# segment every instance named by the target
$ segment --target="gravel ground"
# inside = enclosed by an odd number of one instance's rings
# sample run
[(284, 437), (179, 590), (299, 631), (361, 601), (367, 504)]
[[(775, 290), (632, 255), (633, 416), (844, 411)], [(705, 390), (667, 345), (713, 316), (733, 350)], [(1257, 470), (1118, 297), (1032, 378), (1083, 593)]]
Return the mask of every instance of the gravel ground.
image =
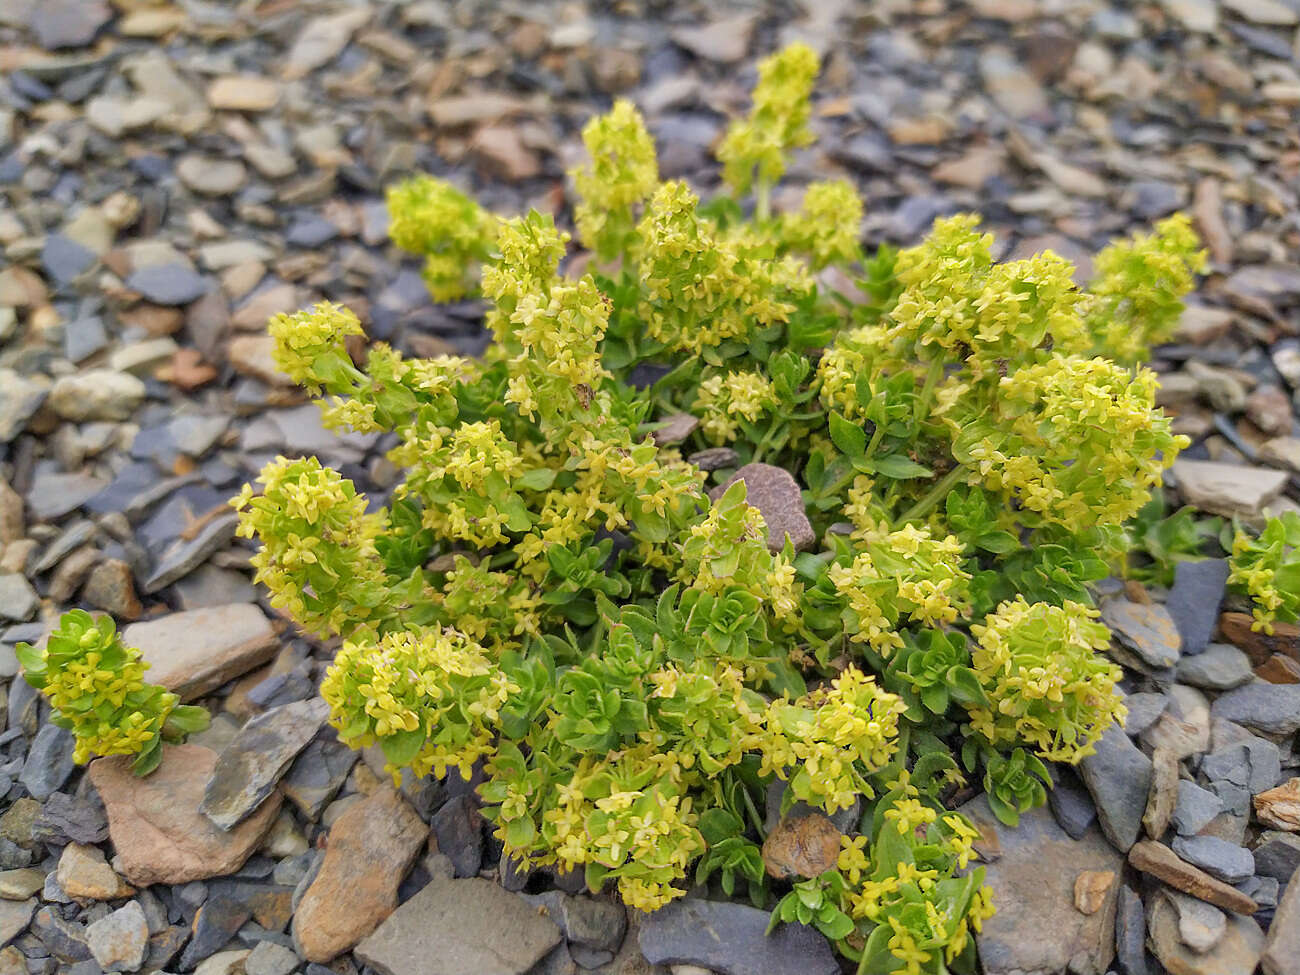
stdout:
[[(498, 211), (563, 211), (581, 123), (620, 94), (636, 100), (659, 142), (662, 174), (714, 188), (710, 150), (729, 114), (744, 107), (758, 58), (797, 38), (825, 55), (813, 122), (820, 141), (791, 167), (791, 185), (833, 174), (851, 177), (866, 195), (868, 241), (915, 242), (938, 214), (979, 211), (1009, 257), (1051, 248), (1086, 267), (1098, 247), (1182, 207), (1192, 211), (1213, 262), (1173, 344), (1157, 351), (1165, 404), (1195, 443), (1174, 470), (1169, 500), (1251, 520), (1300, 498), (1300, 269), (1300, 0), (969, 0), (813, 1), (765, 4), (395, 2), (3, 0), (0, 24), (0, 682), (0, 974), (162, 970), (210, 975), (716, 972), (806, 975), (825, 954), (816, 937), (764, 940), (752, 908), (710, 903), (640, 919), (609, 899), (578, 895), (570, 877), (523, 877), (505, 868), (465, 786), (427, 781), (386, 789), (378, 757), (340, 747), (314, 698), (328, 650), (295, 637), (253, 588), (225, 500), (277, 452), (316, 453), (380, 498), (395, 478), (382, 440), (333, 434), (271, 364), (266, 317), (325, 297), (351, 305), (374, 337), (416, 354), (483, 349), (479, 305), (432, 306), (415, 267), (386, 244), (383, 186), (421, 169), (454, 179)], [(1130, 718), (1016, 830), (991, 827), (989, 879), (1001, 910), (979, 939), (986, 972), (1300, 973), (1300, 823), (1295, 734), (1300, 725), (1300, 630), (1252, 635), (1225, 590), (1222, 562), (1182, 569), (1170, 592), (1114, 588), (1104, 609), (1127, 673)], [(74, 604), (110, 611), (154, 663), (153, 676), (218, 715), (179, 760), (142, 782), (108, 761), (83, 771), (18, 671), (13, 649)]]

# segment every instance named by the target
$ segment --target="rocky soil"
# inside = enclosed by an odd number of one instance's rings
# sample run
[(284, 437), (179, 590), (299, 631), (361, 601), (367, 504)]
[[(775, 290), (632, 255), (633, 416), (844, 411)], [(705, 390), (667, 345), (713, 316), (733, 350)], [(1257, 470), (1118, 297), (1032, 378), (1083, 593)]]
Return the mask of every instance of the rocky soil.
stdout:
[[(1300, 207), (1300, 0), (876, 0), (760, 4), (282, 0), (3, 0), (0, 20), (0, 682), (0, 973), (198, 972), (207, 975), (548, 973), (778, 975), (839, 970), (821, 935), (789, 927), (768, 939), (753, 908), (692, 899), (645, 919), (563, 877), (522, 876), (508, 868), (461, 781), (387, 784), (380, 759), (339, 745), (314, 694), (330, 650), (296, 637), (253, 588), (225, 500), (278, 452), (316, 453), (382, 499), (395, 478), (381, 439), (334, 435), (271, 364), (265, 318), (324, 297), (351, 305), (374, 337), (416, 354), (483, 348), (477, 303), (433, 307), (414, 267), (386, 245), (383, 186), (417, 169), (450, 176), (500, 211), (566, 207), (565, 169), (580, 157), (579, 126), (618, 94), (636, 99), (660, 143), (662, 174), (714, 186), (710, 150), (729, 113), (744, 106), (757, 58), (798, 37), (826, 56), (814, 120), (821, 142), (797, 160), (791, 181), (846, 174), (866, 193), (868, 240), (914, 243), (937, 214), (978, 210), (1010, 256), (1050, 247), (1086, 266), (1097, 247), (1182, 207), (1193, 211), (1213, 264), (1174, 344), (1157, 351), (1166, 405), (1195, 442), (1172, 471), (1170, 499), (1249, 521), (1300, 498)], [(1110, 586), (1105, 611), (1127, 679), (1129, 717), (1078, 770), (1062, 769), (1050, 805), (1008, 830), (973, 802), (999, 910), (978, 943), (986, 972), (1300, 973), (1300, 758), (1300, 630), (1257, 636), (1225, 593), (1222, 561), (1182, 566), (1170, 592)], [(75, 768), (71, 741), (20, 677), (13, 650), (74, 604), (112, 612), (154, 665), (153, 678), (212, 708), (215, 723), (141, 781), (114, 759)]]

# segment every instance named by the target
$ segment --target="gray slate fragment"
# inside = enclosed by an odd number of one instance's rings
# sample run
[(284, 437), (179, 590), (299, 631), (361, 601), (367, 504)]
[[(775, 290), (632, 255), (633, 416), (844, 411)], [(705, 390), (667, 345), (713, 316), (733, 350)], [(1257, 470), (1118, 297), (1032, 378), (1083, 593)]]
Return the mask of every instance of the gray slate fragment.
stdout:
[(162, 553), (152, 574), (145, 583), (144, 592), (151, 594), (186, 576), (233, 539), (238, 525), (238, 516), (234, 512), (214, 518), (193, 539), (179, 538)]
[(1048, 794), (1048, 803), (1054, 817), (1063, 830), (1076, 840), (1082, 837), (1097, 819), (1097, 812), (1091, 797), (1075, 771), (1068, 765), (1059, 764), (1050, 766), (1055, 784)]
[(41, 472), (36, 476), (26, 496), (28, 512), (38, 520), (49, 521), (57, 520), (79, 508), (107, 486), (103, 479), (84, 473), (57, 473)]
[(1283, 883), (1289, 882), (1300, 867), (1300, 835), (1274, 830), (1263, 832), (1253, 852), (1256, 873), (1261, 876), (1271, 877)]
[(328, 715), (328, 707), (320, 698), (289, 704), (251, 719), (218, 758), (213, 773), (206, 786), (201, 811), (218, 827), (229, 830), (249, 815), (268, 797), (295, 757), (315, 736)]
[(106, 971), (121, 971), (130, 972), (138, 970), (144, 962), (149, 943), (149, 929), (143, 909), (138, 902), (131, 900), (114, 912), (88, 925), (85, 932), (86, 942), (96, 962)]
[(1174, 837), (1172, 848), (1182, 859), (1199, 867), (1211, 875), (1228, 883), (1240, 883), (1255, 873), (1254, 860), (1249, 850), (1211, 835), (1181, 836)]
[(95, 253), (83, 245), (59, 233), (55, 233), (47, 237), (41, 252), (42, 265), (53, 281), (60, 285), (69, 283), (90, 268), (97, 260)]
[(1136, 653), (1146, 665), (1157, 670), (1162, 670), (1173, 666), (1179, 658), (1181, 639), (1173, 620), (1162, 605), (1136, 603), (1123, 598), (1107, 600), (1101, 607), (1102, 619), (1122, 644)]
[(1125, 731), (1131, 736), (1136, 737), (1157, 721), (1168, 707), (1169, 701), (1166, 695), (1155, 692), (1140, 692), (1126, 696), (1125, 702), (1128, 712), (1125, 721)]
[(769, 913), (741, 904), (691, 899), (674, 901), (650, 915), (642, 924), (639, 934), (639, 947), (650, 964), (695, 965), (723, 975), (837, 975), (839, 967), (829, 942), (817, 930), (798, 924), (781, 924), (769, 935), (765, 935)]
[(51, 724), (44, 724), (36, 736), (29, 750), (19, 781), (31, 796), (43, 803), (51, 794), (60, 789), (71, 775), (75, 767), (73, 758), (75, 739), (71, 732)]
[(308, 744), (297, 758), (281, 783), (282, 790), (288, 800), (298, 807), (308, 820), (315, 822), (342, 786), (359, 756), (358, 752), (339, 741), (331, 728)]
[(1177, 832), (1184, 835), (1191, 835), (1197, 833), (1222, 811), (1223, 806), (1219, 797), (1213, 793), (1188, 780), (1180, 780), (1178, 784), (1178, 794), (1171, 822)]
[(1121, 970), (1127, 975), (1151, 975), (1145, 948), (1145, 912), (1140, 895), (1127, 885), (1123, 885), (1119, 890), (1115, 934), (1117, 959)]
[[(383, 975), (524, 975), (562, 940), (561, 930), (552, 920), (541, 915), (522, 898), (481, 877), (455, 880), (434, 880), (393, 912), (374, 932), (355, 946), (356, 959)], [(828, 969), (825, 975), (832, 975), (839, 969)]]
[(1182, 652), (1184, 656), (1201, 654), (1213, 636), (1225, 590), (1229, 567), (1226, 559), (1207, 559), (1199, 561), (1182, 561), (1175, 566), (1175, 581), (1165, 605), (1182, 637)]
[(1111, 725), (1097, 742), (1095, 753), (1081, 760), (1078, 769), (1096, 805), (1101, 829), (1112, 844), (1122, 851), (1127, 851), (1138, 839), (1153, 772), (1151, 761), (1117, 725)]
[(0, 621), (24, 622), (33, 618), (40, 606), (39, 598), (26, 578), (16, 573), (0, 573)]
[(26, 928), (32, 917), (38, 902), (34, 896), (24, 901), (16, 901), (0, 900), (0, 945), (6, 945)]
[(91, 43), (98, 32), (112, 17), (112, 11), (103, 0), (40, 0), (34, 7), (29, 25), (34, 32), (41, 47), (48, 50), (83, 47)]
[(178, 263), (147, 266), (135, 271), (124, 282), (128, 288), (141, 294), (145, 299), (156, 304), (174, 306), (189, 304), (203, 296), (209, 289), (208, 281), (190, 266)]
[(468, 793), (451, 798), (435, 813), (431, 821), (432, 829), (437, 839), (438, 850), (450, 859), (455, 869), (455, 877), (476, 877), (483, 863), (483, 819), (478, 810), (478, 802), (474, 796)]
[(1249, 682), (1254, 676), (1250, 661), (1245, 653), (1233, 645), (1224, 643), (1210, 643), (1201, 652), (1192, 656), (1183, 655), (1176, 666), (1176, 676), (1179, 682), (1203, 689), (1222, 691), (1230, 690)]
[(781, 468), (759, 462), (742, 466), (725, 483), (710, 490), (710, 499), (716, 502), (738, 479), (745, 482), (747, 503), (759, 510), (767, 526), (767, 546), (770, 552), (780, 552), (788, 535), (796, 551), (810, 550), (816, 542), (816, 537), (806, 512), (800, 488), (791, 474)]
[(1284, 685), (1260, 681), (1237, 688), (1222, 695), (1212, 704), (1212, 715), (1217, 718), (1223, 718), (1253, 729), (1271, 734), (1289, 735), (1300, 729), (1300, 684)]

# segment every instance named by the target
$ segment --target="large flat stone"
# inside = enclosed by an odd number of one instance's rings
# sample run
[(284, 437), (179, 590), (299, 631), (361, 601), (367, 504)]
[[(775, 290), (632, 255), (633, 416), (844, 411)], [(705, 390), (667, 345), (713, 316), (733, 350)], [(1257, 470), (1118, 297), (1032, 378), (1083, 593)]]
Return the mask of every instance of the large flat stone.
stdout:
[(270, 620), (254, 604), (229, 604), (168, 615), (160, 619), (134, 623), (124, 629), (122, 637), (126, 645), (138, 647), (149, 665), (148, 679), (177, 693), (185, 701), (196, 699), (269, 660), (278, 648), (279, 642)]
[(104, 802), (108, 818), (110, 835), (123, 876), (139, 887), (157, 883), (177, 884), (235, 873), (259, 845), (273, 823), (282, 801), (277, 791), (248, 818), (230, 831), (221, 830), (199, 811), (207, 782), (217, 763), (217, 753), (197, 745), (165, 746), (163, 761), (155, 772), (143, 779), (131, 773), (129, 759), (119, 756), (92, 761), (87, 772)]
[(649, 915), (642, 923), (638, 938), (642, 953), (651, 964), (699, 966), (722, 975), (837, 975), (839, 967), (828, 940), (814, 929), (800, 924), (779, 924), (770, 935), (765, 934), (770, 913), (742, 904), (692, 899), (674, 901)]
[(451, 880), (435, 879), (398, 908), (354, 950), (358, 960), (385, 975), (523, 975), (562, 940), (559, 927), (520, 897), (481, 877)]
[(1095, 826), (1088, 829), (1076, 841), (1060, 828), (1048, 810), (1042, 807), (1022, 814), (1015, 829), (996, 821), (983, 796), (966, 803), (961, 810), (977, 826), (987, 843), (1000, 847), (1000, 856), (986, 866), (986, 883), (992, 888), (997, 914), (984, 922), (976, 941), (985, 975), (1052, 975), (1069, 970), (1096, 975), (1106, 972), (1115, 952), (1114, 937), (1119, 885), (1116, 881), (1107, 888), (1097, 911), (1085, 915), (1075, 907), (1075, 884), (1084, 871), (1119, 875), (1123, 859)]

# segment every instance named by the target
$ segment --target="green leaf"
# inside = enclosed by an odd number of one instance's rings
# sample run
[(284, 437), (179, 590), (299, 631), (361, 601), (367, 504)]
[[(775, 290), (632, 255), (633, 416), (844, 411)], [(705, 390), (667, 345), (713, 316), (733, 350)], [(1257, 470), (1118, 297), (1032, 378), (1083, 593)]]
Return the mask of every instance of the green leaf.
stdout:
[(933, 471), (901, 455), (892, 455), (884, 457), (873, 458), (872, 462), (877, 473), (896, 479), (908, 479), (922, 477), (933, 477)]
[(15, 653), (20, 665), (29, 677), (30, 684), (30, 675), (45, 674), (47, 662), (45, 652), (28, 643), (19, 643), (15, 648)]
[(699, 829), (707, 844), (713, 846), (731, 837), (740, 835), (743, 831), (743, 824), (738, 817), (727, 810), (719, 807), (714, 807), (705, 810), (699, 817)]
[(837, 909), (829, 921), (820, 921), (818, 925), (819, 930), (827, 937), (833, 941), (838, 941), (844, 939), (855, 930), (855, 925), (851, 918)]
[(536, 468), (520, 476), (515, 479), (515, 488), (542, 491), (549, 489), (555, 481), (557, 472), (549, 468)]
[(840, 413), (832, 411), (829, 415), (829, 430), (832, 441), (843, 453), (851, 459), (860, 459), (864, 456), (867, 440), (866, 435), (862, 427), (847, 420)]
[(399, 731), (380, 739), (380, 745), (388, 763), (400, 767), (409, 766), (426, 741), (426, 735), (421, 728), (414, 731)]

